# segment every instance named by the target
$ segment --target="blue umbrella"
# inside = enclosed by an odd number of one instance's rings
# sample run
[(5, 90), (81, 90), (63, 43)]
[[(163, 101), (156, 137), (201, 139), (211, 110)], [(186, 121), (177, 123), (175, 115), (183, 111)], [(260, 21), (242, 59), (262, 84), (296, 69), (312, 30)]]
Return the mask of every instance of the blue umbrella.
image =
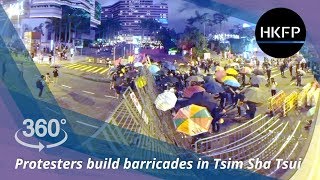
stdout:
[(224, 92), (225, 91), (221, 84), (213, 80), (211, 80), (207, 82), (204, 86), (204, 88), (207, 90), (205, 91), (209, 93), (216, 94), (222, 92)]
[(239, 82), (231, 80), (228, 80), (224, 82), (224, 84), (232, 87), (240, 87), (241, 86)]
[(176, 71), (176, 69), (175, 65), (169, 62), (165, 62), (164, 65), (164, 67), (168, 69), (169, 70)]
[(151, 65), (149, 68), (149, 70), (154, 76), (159, 70), (160, 72), (160, 68), (159, 67), (155, 65)]

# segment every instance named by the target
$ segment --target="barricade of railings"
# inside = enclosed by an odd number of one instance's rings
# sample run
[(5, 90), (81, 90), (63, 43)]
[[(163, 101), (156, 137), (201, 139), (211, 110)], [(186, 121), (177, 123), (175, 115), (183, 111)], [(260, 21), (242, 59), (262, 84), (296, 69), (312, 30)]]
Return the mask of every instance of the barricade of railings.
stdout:
[(289, 111), (296, 107), (297, 107), (298, 97), (298, 93), (296, 91), (292, 92), (289, 96), (285, 97), (285, 98), (283, 102), (283, 116), (286, 116)]
[[(294, 130), (290, 136), (286, 139), (286, 141), (275, 155), (269, 160), (274, 161), (277, 159), (282, 159), (286, 161), (291, 160), (297, 160), (299, 159), (298, 155), (302, 147), (302, 143), (301, 145), (300, 140), (302, 137), (302, 133), (301, 131), (303, 127), (302, 126), (301, 121), (298, 121), (298, 122)], [(281, 169), (281, 167), (273, 166), (269, 169), (268, 176), (273, 176), (277, 171)]]
[(282, 89), (281, 91), (279, 91), (276, 95), (269, 98), (268, 101), (269, 106), (268, 107), (271, 113), (272, 112), (273, 114), (277, 114), (282, 112), (282, 107), (284, 99), (286, 95)]
[(195, 152), (200, 153), (206, 153), (206, 151), (209, 151), (217, 147), (223, 147), (246, 136), (260, 127), (266, 122), (268, 121), (267, 115), (263, 116), (262, 115), (258, 115), (258, 116), (251, 120), (237, 127), (225, 132), (212, 136), (205, 138), (200, 139), (196, 141), (194, 146), (195, 150)]
[(308, 84), (304, 86), (302, 90), (298, 95), (298, 107), (302, 107), (306, 105), (307, 99), (307, 95), (312, 86), (311, 82), (310, 84), (309, 82)]
[[(247, 158), (247, 154), (250, 152), (254, 152), (258, 149), (262, 148), (262, 147), (267, 145), (274, 137), (276, 132), (284, 126), (284, 123), (281, 123), (281, 120), (277, 118), (272, 124), (270, 124), (266, 123), (264, 130), (259, 130), (257, 134), (255, 134), (255, 136), (248, 138), (244, 140), (239, 140), (239, 141), (238, 145), (219, 151), (217, 151), (211, 154), (207, 154), (207, 157), (208, 156), (220, 159), (228, 159), (230, 158), (234, 160), (244, 160)], [(250, 154), (253, 155), (255, 154)]]
[[(225, 151), (227, 151), (236, 148), (240, 146), (245, 146), (245, 144), (249, 141), (255, 140), (253, 138), (266, 131), (266, 129), (270, 129), (271, 125), (275, 126), (276, 124), (273, 123), (278, 123), (280, 122), (277, 116), (270, 119), (271, 120), (264, 121), (264, 119), (260, 119), (257, 121), (250, 124), (251, 127), (253, 127), (255, 128), (245, 129), (241, 130), (247, 131), (243, 137), (238, 138), (237, 137), (235, 141), (228, 143), (224, 146), (216, 147), (209, 149), (204, 152), (201, 152), (206, 155), (207, 155), (220, 154)], [(219, 138), (215, 139), (219, 141), (224, 141), (220, 139), (222, 138)], [(258, 123), (259, 123), (257, 127), (255, 127), (254, 127), (257, 122)], [(263, 123), (261, 126), (259, 122)], [(228, 141), (228, 140), (229, 139), (225, 140)]]
[(144, 106), (152, 119), (153, 126), (157, 129), (154, 130), (157, 131), (161, 132), (161, 134), (165, 136), (165, 141), (169, 142), (173, 142), (180, 147), (189, 148), (186, 138), (185, 140), (181, 134), (181, 133), (176, 132), (172, 122), (172, 116), (170, 112), (171, 111), (164, 112), (157, 109), (156, 108), (154, 104), (155, 99), (156, 99), (159, 94), (153, 75), (145, 68), (143, 68), (140, 75), (146, 77), (147, 81), (147, 82), (146, 86), (142, 88), (137, 90), (139, 97), (139, 99), (143, 100)]
[[(268, 142), (263, 145), (259, 146), (256, 146), (256, 149), (253, 149), (253, 152), (250, 152), (250, 156), (247, 156), (246, 159), (248, 160), (244, 161), (244, 167), (248, 167), (250, 158), (251, 159), (255, 159), (259, 158), (259, 160), (264, 161), (268, 160), (266, 159), (271, 159), (272, 155), (274, 155), (277, 151), (277, 150), (281, 148), (286, 139), (286, 137), (288, 137), (291, 131), (288, 125), (290, 123), (288, 122), (283, 126), (281, 126), (281, 128), (276, 130), (273, 132), (271, 132), (272, 135)], [(250, 149), (247, 150), (250, 151)]]

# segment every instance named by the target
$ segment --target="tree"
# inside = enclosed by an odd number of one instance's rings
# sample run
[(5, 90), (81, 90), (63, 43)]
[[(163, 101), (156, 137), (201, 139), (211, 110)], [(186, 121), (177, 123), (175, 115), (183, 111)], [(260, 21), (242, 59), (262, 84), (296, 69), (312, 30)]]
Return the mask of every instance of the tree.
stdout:
[(90, 30), (90, 13), (84, 10), (79, 8), (75, 8), (67, 6), (63, 6), (62, 9), (61, 28), (65, 28), (63, 32), (65, 37), (64, 36), (64, 41), (67, 42), (71, 42), (71, 39), (72, 33), (73, 31), (76, 36), (78, 32), (89, 32)]
[(110, 38), (110, 39), (114, 37), (121, 29), (121, 22), (116, 19), (112, 18), (108, 18), (100, 23), (102, 24), (98, 26), (98, 32), (99, 38), (106, 39), (106, 38)]
[(50, 21), (46, 21), (45, 24), (45, 28), (46, 28), (48, 32), (48, 36), (47, 39), (50, 40), (54, 40), (56, 41), (61, 39), (61, 33), (60, 28), (61, 28), (60, 26), (61, 20), (57, 18), (51, 18)]
[(228, 21), (228, 16), (225, 15), (220, 13), (216, 13), (214, 14), (213, 15), (213, 20), (212, 20), (214, 24), (220, 25), (220, 30), (221, 32), (222, 26), (223, 23)]
[(146, 31), (149, 35), (153, 35), (160, 30), (161, 26), (161, 23), (160, 23), (154, 19), (141, 19), (140, 22), (140, 27), (142, 30), (142, 34), (144, 38), (144, 34)]
[(181, 48), (183, 50), (187, 50), (189, 51), (192, 47), (193, 51), (193, 57), (202, 57), (203, 55), (203, 53), (208, 52), (207, 45), (207, 40), (203, 34), (199, 31), (199, 29), (193, 26), (187, 26), (185, 30), (180, 39), (179, 44), (179, 48)]
[(164, 47), (165, 50), (168, 50), (174, 47), (176, 47), (176, 43), (177, 43), (178, 36), (175, 30), (173, 29), (165, 28), (161, 28), (159, 32), (156, 35), (156, 39), (161, 42)]
[(206, 27), (207, 23), (209, 23), (211, 21), (209, 17), (209, 14), (208, 13), (200, 14), (199, 11), (195, 11), (195, 17), (192, 17), (188, 19), (187, 20), (188, 25), (194, 26), (194, 24), (198, 24), (203, 25), (203, 33), (206, 37)]

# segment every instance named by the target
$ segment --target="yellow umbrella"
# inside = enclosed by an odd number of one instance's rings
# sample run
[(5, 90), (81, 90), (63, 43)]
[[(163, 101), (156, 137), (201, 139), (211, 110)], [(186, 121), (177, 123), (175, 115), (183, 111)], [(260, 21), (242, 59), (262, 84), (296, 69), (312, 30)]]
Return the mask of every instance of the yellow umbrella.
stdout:
[(227, 76), (222, 79), (223, 82), (231, 80), (232, 81), (237, 81), (237, 79), (235, 77), (231, 76)]
[(208, 110), (204, 107), (192, 104), (192, 105), (182, 108), (179, 110), (173, 120), (175, 127), (177, 131), (188, 135), (193, 136), (207, 132), (208, 132), (209, 128), (213, 119)]
[(226, 71), (227, 74), (232, 75), (238, 75), (237, 69), (236, 71), (234, 68), (228, 68)]

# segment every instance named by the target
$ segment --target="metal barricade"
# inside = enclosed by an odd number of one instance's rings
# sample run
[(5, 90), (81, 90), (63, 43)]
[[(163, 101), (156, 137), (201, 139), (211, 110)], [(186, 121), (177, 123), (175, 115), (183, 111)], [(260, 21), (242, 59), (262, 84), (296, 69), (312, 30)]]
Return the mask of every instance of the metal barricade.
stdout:
[(304, 86), (302, 90), (298, 95), (298, 104), (297, 102), (298, 107), (301, 107), (306, 106), (307, 96), (308, 93), (312, 86), (311, 82), (310, 84), (309, 82), (308, 84)]
[(283, 104), (283, 116), (286, 116), (289, 111), (296, 107), (297, 107), (298, 99), (298, 93), (295, 91), (293, 92), (288, 96), (284, 99)]
[(223, 147), (227, 146), (227, 145), (244, 137), (262, 126), (268, 121), (267, 115), (263, 116), (262, 115), (258, 115), (258, 116), (251, 120), (243, 124), (242, 125), (230, 130), (223, 133), (205, 138), (200, 139), (195, 142), (195, 152), (203, 154), (205, 154), (208, 152), (210, 152), (216, 148)]
[(271, 113), (272, 112), (273, 114), (277, 114), (282, 112), (282, 107), (284, 99), (286, 95), (282, 89), (281, 91), (280, 91), (274, 96), (269, 98), (268, 101), (269, 107), (268, 107)]

